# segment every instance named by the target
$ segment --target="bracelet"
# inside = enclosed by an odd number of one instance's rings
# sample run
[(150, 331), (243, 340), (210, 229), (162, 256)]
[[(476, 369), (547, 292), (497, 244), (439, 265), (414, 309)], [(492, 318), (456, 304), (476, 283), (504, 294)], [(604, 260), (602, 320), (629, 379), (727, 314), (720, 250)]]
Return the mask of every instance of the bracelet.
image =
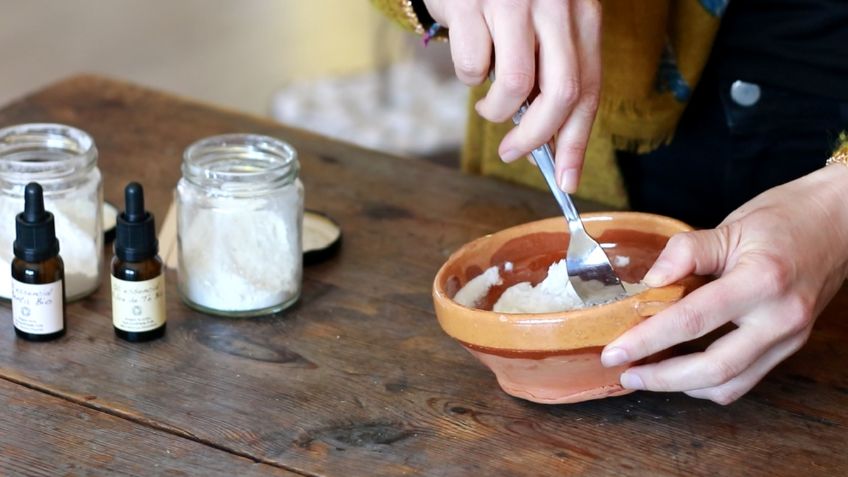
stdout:
[(848, 150), (843, 149), (836, 153), (830, 158), (826, 162), (826, 166), (834, 164), (840, 164), (848, 167)]
[(423, 45), (426, 47), (429, 43), (439, 32), (442, 28), (440, 24), (436, 22), (434, 22), (423, 35), (422, 38)]

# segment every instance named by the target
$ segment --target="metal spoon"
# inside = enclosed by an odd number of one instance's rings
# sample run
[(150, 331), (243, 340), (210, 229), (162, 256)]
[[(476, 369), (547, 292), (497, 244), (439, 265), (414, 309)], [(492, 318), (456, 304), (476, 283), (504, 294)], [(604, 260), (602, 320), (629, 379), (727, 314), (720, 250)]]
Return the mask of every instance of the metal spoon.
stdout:
[[(558, 203), (568, 223), (570, 235), (566, 258), (566, 265), (570, 281), (575, 291), (585, 305), (590, 306), (612, 301), (626, 294), (619, 278), (611, 266), (609, 259), (600, 245), (586, 232), (578, 213), (569, 195), (560, 189), (556, 182), (554, 162), (552, 151), (547, 143), (531, 152), (531, 156), (542, 173), (550, 189)], [(513, 117), (513, 121), (517, 126), (529, 106), (526, 101)]]

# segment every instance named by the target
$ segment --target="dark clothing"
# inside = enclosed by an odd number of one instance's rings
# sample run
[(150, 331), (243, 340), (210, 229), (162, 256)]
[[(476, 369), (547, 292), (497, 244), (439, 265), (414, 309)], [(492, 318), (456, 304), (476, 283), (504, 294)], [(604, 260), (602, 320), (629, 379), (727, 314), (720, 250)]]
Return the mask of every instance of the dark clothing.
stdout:
[(848, 100), (848, 0), (731, 0), (722, 23), (722, 28), (715, 46), (716, 54), (721, 56), (724, 67), (741, 79), (758, 83), (762, 82), (792, 90)]
[[(714, 227), (733, 210), (765, 190), (790, 181), (822, 167), (836, 143), (839, 132), (848, 129), (848, 52), (836, 52), (848, 46), (848, 0), (732, 0), (710, 62), (681, 120), (672, 143), (646, 155), (619, 153), (618, 158), (633, 209), (672, 216), (700, 227)], [(731, 84), (740, 79), (758, 84), (760, 95), (755, 104), (744, 107), (731, 96)], [(841, 16), (842, 25), (836, 25), (825, 13)], [(736, 53), (727, 53), (728, 45), (735, 45)], [(809, 16), (799, 12), (810, 9)]]

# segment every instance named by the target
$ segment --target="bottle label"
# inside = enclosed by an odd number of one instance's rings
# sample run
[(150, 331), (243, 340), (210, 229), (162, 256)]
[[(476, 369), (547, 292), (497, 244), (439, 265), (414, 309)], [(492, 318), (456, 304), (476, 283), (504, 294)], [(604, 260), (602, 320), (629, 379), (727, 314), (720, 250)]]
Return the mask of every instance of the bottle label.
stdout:
[(160, 327), (166, 322), (165, 297), (165, 285), (164, 274), (150, 280), (136, 282), (121, 280), (113, 276), (111, 277), (113, 325), (120, 330), (131, 332), (140, 332), (149, 331)]
[(12, 312), (14, 326), (21, 331), (28, 333), (45, 335), (61, 331), (64, 327), (63, 290), (63, 284), (62, 280), (47, 284), (28, 284), (12, 278)]

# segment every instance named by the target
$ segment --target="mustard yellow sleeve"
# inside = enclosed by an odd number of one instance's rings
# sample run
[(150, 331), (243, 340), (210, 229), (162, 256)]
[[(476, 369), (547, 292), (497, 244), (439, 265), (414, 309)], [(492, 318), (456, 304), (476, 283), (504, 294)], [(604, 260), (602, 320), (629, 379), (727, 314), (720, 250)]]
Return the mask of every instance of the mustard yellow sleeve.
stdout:
[(393, 20), (401, 26), (406, 29), (421, 35), (425, 34), (425, 28), (416, 11), (415, 0), (371, 0), (372, 4), (379, 10), (383, 12), (386, 16)]

